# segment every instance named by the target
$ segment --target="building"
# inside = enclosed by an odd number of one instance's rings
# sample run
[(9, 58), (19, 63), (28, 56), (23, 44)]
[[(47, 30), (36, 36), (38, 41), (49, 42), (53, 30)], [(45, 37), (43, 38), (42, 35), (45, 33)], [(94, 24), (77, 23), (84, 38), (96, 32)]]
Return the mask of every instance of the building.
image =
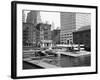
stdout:
[(51, 32), (52, 36), (52, 40), (53, 44), (60, 44), (60, 29), (56, 29), (52, 30), (52, 34)]
[(42, 48), (46, 47), (44, 48), (48, 48), (52, 45), (51, 34), (51, 25), (46, 23), (41, 23), (37, 25), (37, 29), (40, 31), (38, 35), (39, 35), (38, 43), (38, 45), (39, 43)]
[(26, 23), (31, 23), (35, 25), (41, 22), (40, 12), (38, 11), (30, 11), (27, 15)]
[(80, 29), (82, 27), (86, 26), (91, 25), (91, 14), (89, 13), (76, 13), (76, 30)]
[(77, 29), (76, 28), (76, 24), (75, 26), (76, 22), (75, 17), (76, 13), (68, 12), (61, 12), (61, 16), (60, 14), (61, 18), (61, 27), (60, 40), (61, 44), (68, 44), (73, 43), (73, 35), (72, 34), (73, 30)]
[(79, 29), (80, 28), (84, 26), (90, 25), (91, 23), (90, 19), (91, 21), (90, 17), (91, 19), (91, 15), (88, 13), (82, 13), (68, 12), (61, 12), (61, 16), (60, 14), (61, 18), (61, 27), (60, 38), (60, 42), (63, 44), (72, 44), (73, 42), (73, 33), (74, 31)]
[(86, 50), (90, 51), (91, 49), (91, 32), (90, 25), (86, 26), (85, 26), (74, 32), (73, 33), (73, 43), (76, 44), (84, 44)]
[(32, 47), (36, 47), (37, 41), (37, 37), (39, 36), (36, 36), (39, 31), (35, 28), (34, 24), (28, 23), (23, 23), (23, 46), (25, 46), (29, 47), (27, 46)]
[(25, 23), (25, 14), (23, 9), (22, 14), (22, 22)]
[(39, 37), (39, 30), (35, 27), (37, 27), (37, 23), (38, 25), (41, 21), (40, 12), (38, 11), (30, 11), (27, 13), (27, 17), (25, 22), (25, 14), (23, 10), (23, 42), (24, 46), (38, 47)]
[(40, 29), (40, 37), (41, 43), (41, 47), (45, 47), (48, 48), (52, 45), (51, 34), (51, 25), (47, 24), (41, 24)]

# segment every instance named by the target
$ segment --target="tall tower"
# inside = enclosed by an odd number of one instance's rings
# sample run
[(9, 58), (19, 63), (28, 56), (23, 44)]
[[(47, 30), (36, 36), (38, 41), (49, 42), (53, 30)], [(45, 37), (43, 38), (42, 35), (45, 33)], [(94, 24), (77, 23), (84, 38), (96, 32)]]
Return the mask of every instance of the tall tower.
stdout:
[(76, 18), (76, 13), (68, 12), (61, 12), (61, 16), (60, 14), (61, 18), (61, 27), (60, 40), (62, 44), (68, 44), (73, 43), (73, 38), (72, 31), (76, 29), (76, 21), (75, 16)]
[(89, 13), (76, 13), (76, 30), (77, 30), (82, 27), (91, 25), (91, 14)]
[(27, 15), (27, 20), (26, 21), (27, 23), (31, 23), (35, 25), (36, 24), (40, 23), (41, 21), (40, 12), (38, 11), (30, 11)]
[(40, 12), (37, 12), (37, 23), (41, 23), (42, 21), (41, 22), (41, 17)]
[(60, 35), (61, 43), (67, 44), (65, 43), (69, 44), (73, 43), (73, 36), (72, 32), (79, 29), (80, 28), (84, 26), (92, 25), (91, 24), (91, 17), (90, 13), (82, 13), (68, 12), (61, 12), (61, 31)]

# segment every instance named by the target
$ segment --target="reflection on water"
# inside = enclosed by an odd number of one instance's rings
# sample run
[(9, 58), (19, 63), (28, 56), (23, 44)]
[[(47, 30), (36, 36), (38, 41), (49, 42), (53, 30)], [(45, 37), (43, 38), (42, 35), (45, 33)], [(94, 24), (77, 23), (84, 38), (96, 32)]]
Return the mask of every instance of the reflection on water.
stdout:
[(28, 54), (23, 56), (25, 57), (23, 58), (31, 58), (31, 60), (40, 60), (48, 64), (50, 64), (62, 67), (70, 67), (83, 66), (89, 66), (91, 65), (90, 61), (91, 63), (91, 56), (89, 55), (81, 56), (75, 57), (61, 54), (61, 56), (59, 57), (56, 55), (47, 57), (43, 56), (39, 57), (34, 57), (34, 54)]
[(62, 55), (61, 57), (60, 64), (62, 67), (66, 67), (79, 66), (90, 66), (90, 56), (88, 54), (87, 56), (75, 57)]
[(57, 57), (50, 59), (44, 59), (43, 61), (50, 64), (63, 67), (69, 67), (82, 66), (90, 66), (90, 56), (88, 54), (87, 56), (75, 57), (63, 55), (62, 54), (59, 60), (58, 57)]

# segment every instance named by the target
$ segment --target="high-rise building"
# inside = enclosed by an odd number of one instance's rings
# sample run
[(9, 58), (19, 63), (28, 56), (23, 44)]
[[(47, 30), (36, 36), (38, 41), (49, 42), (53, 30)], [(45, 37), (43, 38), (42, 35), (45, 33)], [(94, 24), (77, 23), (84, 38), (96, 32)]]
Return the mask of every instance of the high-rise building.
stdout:
[(80, 29), (82, 27), (86, 26), (91, 25), (91, 14), (89, 13), (76, 13), (76, 30)]
[(76, 22), (76, 18), (75, 17), (76, 13), (68, 12), (61, 12), (61, 27), (60, 38), (60, 42), (63, 44), (68, 44), (73, 43), (73, 38), (72, 31), (76, 29), (76, 24), (75, 26)]
[(26, 23), (27, 21), (27, 23), (31, 23), (35, 25), (41, 22), (41, 18), (40, 13), (39, 11), (30, 11), (27, 15)]
[(90, 22), (91, 18), (90, 20), (91, 16), (89, 13), (82, 13), (68, 12), (61, 12), (61, 27), (60, 38), (60, 42), (63, 44), (69, 44), (73, 43), (73, 33), (72, 32), (76, 30), (77, 30), (83, 26), (86, 26), (91, 24), (91, 20)]

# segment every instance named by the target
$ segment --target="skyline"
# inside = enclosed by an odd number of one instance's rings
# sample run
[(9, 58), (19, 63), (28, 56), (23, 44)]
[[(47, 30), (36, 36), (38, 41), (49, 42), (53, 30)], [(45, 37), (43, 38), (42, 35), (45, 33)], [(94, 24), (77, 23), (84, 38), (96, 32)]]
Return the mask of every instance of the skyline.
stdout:
[[(61, 25), (60, 22), (60, 13), (58, 12), (47, 12), (41, 11), (40, 14), (41, 20), (43, 23), (47, 23), (53, 25), (55, 27), (52, 29), (55, 29), (59, 27), (59, 29)], [(25, 17), (25, 21), (26, 23), (27, 14), (31, 11), (24, 11)]]
[[(61, 18), (60, 12), (54, 12), (46, 11), (48, 12), (42, 11), (40, 11), (40, 16), (42, 24), (43, 23), (47, 23), (52, 25), (52, 29), (54, 29), (59, 28), (60, 30), (61, 24), (61, 20), (60, 22)], [(91, 14), (87, 13), (74, 13), (76, 14), (75, 18), (76, 16), (76, 30), (77, 30), (83, 26), (91, 25)], [(24, 11), (25, 17), (24, 15), (25, 19), (25, 23), (26, 21), (27, 15), (30, 11), (31, 10), (26, 10)], [(68, 13), (67, 11), (66, 13)]]

